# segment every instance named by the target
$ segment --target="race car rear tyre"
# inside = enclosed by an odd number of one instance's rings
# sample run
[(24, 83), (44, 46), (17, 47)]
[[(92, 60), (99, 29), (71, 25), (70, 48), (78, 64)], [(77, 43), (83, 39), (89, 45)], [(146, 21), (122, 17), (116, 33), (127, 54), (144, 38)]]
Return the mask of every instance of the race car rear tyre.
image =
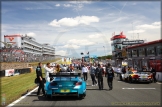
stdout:
[(85, 99), (83, 98), (87, 95), (85, 94), (79, 94), (79, 98), (81, 99)]
[(47, 97), (45, 98), (50, 98), (51, 100), (52, 96), (53, 95), (46, 95), (48, 94), (44, 95)]

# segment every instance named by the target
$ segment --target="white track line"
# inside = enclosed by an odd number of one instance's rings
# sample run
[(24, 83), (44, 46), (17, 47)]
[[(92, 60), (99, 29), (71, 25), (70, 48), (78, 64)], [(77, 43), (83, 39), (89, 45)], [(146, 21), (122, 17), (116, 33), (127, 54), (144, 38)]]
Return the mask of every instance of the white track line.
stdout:
[(121, 88), (124, 89), (157, 89), (155, 88)]
[(162, 84), (161, 82), (157, 82), (157, 84)]
[(37, 86), (36, 88), (29, 92), (25, 95), (21, 97), (7, 106), (5, 107), (11, 107), (26, 97), (39, 88)]

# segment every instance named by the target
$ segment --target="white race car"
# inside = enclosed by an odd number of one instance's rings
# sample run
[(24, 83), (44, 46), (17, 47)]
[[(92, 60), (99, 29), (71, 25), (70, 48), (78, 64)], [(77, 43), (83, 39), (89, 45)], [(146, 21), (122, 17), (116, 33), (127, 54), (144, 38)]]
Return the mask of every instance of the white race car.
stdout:
[(121, 74), (122, 78), (122, 80), (127, 81), (130, 83), (137, 82), (146, 82), (151, 83), (153, 81), (152, 74), (149, 72), (136, 72), (128, 71), (124, 74)]

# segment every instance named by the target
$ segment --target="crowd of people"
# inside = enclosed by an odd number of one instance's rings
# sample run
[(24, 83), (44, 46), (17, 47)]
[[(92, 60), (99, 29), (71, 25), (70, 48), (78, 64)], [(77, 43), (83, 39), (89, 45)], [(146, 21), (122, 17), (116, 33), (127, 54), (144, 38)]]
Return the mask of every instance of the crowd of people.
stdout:
[(0, 61), (3, 62), (36, 62), (43, 61), (47, 61), (51, 59), (54, 59), (54, 56), (46, 55), (35, 54), (23, 52), (21, 49), (14, 48), (16, 49), (12, 48), (10, 49), (6, 48), (8, 49), (0, 49)]
[(107, 65), (99, 64), (94, 64), (96, 63), (88, 65), (87, 64), (83, 64), (82, 67), (82, 73), (85, 81), (87, 81), (87, 75), (90, 74), (92, 82), (92, 86), (98, 86), (99, 88), (99, 90), (103, 90), (103, 77), (106, 77), (107, 79), (107, 83), (109, 87), (109, 90), (112, 90), (113, 88), (113, 79), (115, 75), (114, 74), (113, 68), (112, 67), (110, 63), (105, 64)]
[[(81, 70), (81, 73), (83, 76), (84, 81), (87, 81), (88, 77), (88, 73), (90, 75), (92, 82), (92, 86), (98, 86), (99, 90), (103, 90), (103, 77), (106, 77), (107, 79), (107, 83), (110, 91), (111, 90), (113, 89), (113, 78), (115, 78), (114, 72), (113, 68), (110, 63), (105, 64), (98, 64), (94, 63), (88, 64), (85, 63), (77, 64), (64, 65), (56, 64), (57, 63), (53, 64), (48, 63), (44, 66), (45, 72), (45, 80), (47, 81), (51, 81), (49, 77), (49, 73), (56, 73), (63, 72), (63, 68), (60, 67), (60, 66), (68, 68), (66, 70), (66, 72), (73, 72), (74, 70), (74, 68)], [(44, 95), (44, 84), (42, 74), (42, 65), (43, 64), (39, 63), (36, 69), (37, 77), (39, 81), (39, 88), (37, 94), (38, 95), (39, 95), (41, 88)], [(152, 73), (154, 82), (158, 82), (157, 81), (155, 77), (156, 77), (156, 72), (154, 68), (150, 68), (151, 72)], [(126, 73), (127, 69), (129, 71), (135, 70), (131, 67), (126, 68), (126, 66), (125, 65), (122, 69), (122, 72), (125, 73)], [(143, 71), (146, 70), (144, 66), (143, 68)]]

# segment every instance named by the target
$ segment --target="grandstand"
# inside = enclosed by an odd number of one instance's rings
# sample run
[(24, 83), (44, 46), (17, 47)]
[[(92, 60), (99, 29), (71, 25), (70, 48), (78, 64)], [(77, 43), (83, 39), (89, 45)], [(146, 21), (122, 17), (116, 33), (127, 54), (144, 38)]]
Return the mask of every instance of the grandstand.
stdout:
[(51, 46), (48, 44), (42, 44), (37, 42), (35, 38), (25, 35), (26, 36), (20, 35), (4, 35), (4, 42), (0, 41), (4, 44), (4, 47), (0, 47), (0, 52), (1, 56), (0, 58), (0, 62), (33, 62), (42, 61), (51, 60), (55, 58), (55, 48)]

